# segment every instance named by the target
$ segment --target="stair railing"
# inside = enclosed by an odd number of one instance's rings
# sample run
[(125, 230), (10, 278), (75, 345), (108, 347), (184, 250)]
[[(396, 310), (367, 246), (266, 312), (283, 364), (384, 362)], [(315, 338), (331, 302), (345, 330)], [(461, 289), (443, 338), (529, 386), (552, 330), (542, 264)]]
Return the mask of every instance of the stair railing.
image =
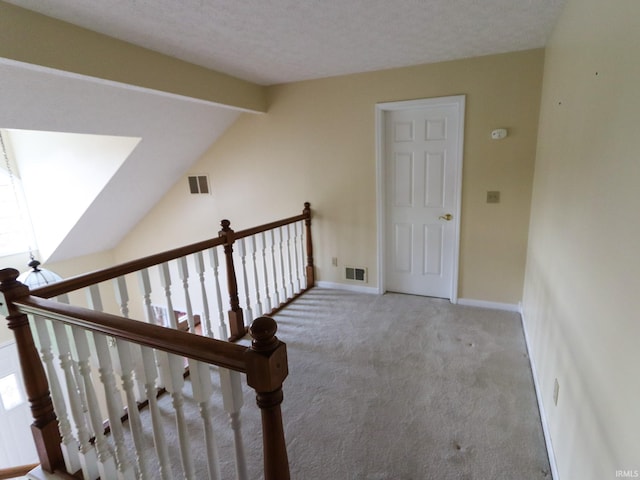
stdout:
[[(182, 470), (185, 478), (196, 478), (189, 452), (189, 432), (182, 412), (185, 363), (186, 357), (192, 382), (194, 399), (198, 402), (204, 427), (209, 478), (219, 478), (215, 438), (211, 425), (210, 399), (213, 388), (209, 365), (218, 365), (224, 408), (229, 415), (235, 443), (236, 477), (247, 478), (239, 417), (243, 401), (239, 374), (246, 373), (248, 385), (254, 388), (262, 414), (265, 479), (288, 479), (288, 464), (280, 411), (282, 381), (287, 376), (286, 347), (275, 338), (276, 322), (262, 315), (276, 312), (314, 284), (310, 205), (306, 202), (303, 214), (234, 233), (225, 219), (219, 237), (31, 290), (17, 281), (17, 269), (0, 270), (0, 308), (15, 336), (26, 388), (34, 419), (32, 430), (42, 468), (46, 471), (82, 472), (84, 478), (168, 478), (167, 451), (157, 414), (156, 389), (162, 386), (172, 397), (180, 446)], [(156, 459), (150, 465), (139, 429), (140, 422), (137, 405), (147, 401), (151, 412)], [(244, 336), (250, 323), (253, 340), (251, 348), (227, 343), (227, 325), (234, 341)], [(119, 420), (126, 410), (134, 437), (126, 441)], [(138, 279), (140, 302), (130, 302), (129, 285)], [(225, 288), (230, 307), (225, 321), (221, 299)], [(107, 441), (102, 428), (106, 419), (112, 433)], [(87, 295), (83, 306), (75, 304), (81, 290)], [(221, 266), (226, 270), (227, 282), (218, 280)], [(103, 301), (106, 293), (113, 293), (111, 300)], [(172, 283), (183, 284), (175, 293)], [(163, 318), (158, 318), (157, 309), (163, 310)], [(218, 325), (212, 325), (217, 313)]]
[[(196, 331), (212, 338), (236, 340), (244, 336), (253, 318), (262, 315), (271, 315), (291, 302), (315, 283), (311, 229), (311, 208), (307, 201), (301, 214), (237, 232), (231, 229), (229, 220), (223, 220), (218, 237), (124, 263), (94, 272), (73, 277), (32, 290), (30, 294), (43, 298), (56, 298), (60, 301), (93, 309), (91, 298), (97, 288), (101, 293), (103, 311), (174, 328), (189, 328), (200, 327)], [(131, 302), (131, 288), (138, 284), (137, 302)], [(177, 312), (185, 313), (186, 325), (180, 325)], [(226, 295), (230, 307), (225, 318), (223, 299)], [(221, 278), (221, 269), (226, 270), (226, 280)], [(236, 264), (242, 265), (238, 274)], [(86, 289), (84, 297), (80, 289)]]
[[(257, 318), (251, 326), (252, 346), (248, 347), (124, 318), (29, 295), (28, 288), (16, 280), (19, 273), (16, 269), (2, 269), (0, 273), (0, 307), (14, 333), (28, 397), (34, 419), (32, 430), (42, 468), (49, 472), (61, 471), (72, 474), (81, 470), (84, 479), (111, 478), (170, 478), (167, 465), (162, 465), (167, 448), (157, 445), (163, 434), (154, 431), (154, 441), (158, 455), (155, 461), (160, 462), (159, 473), (149, 468), (150, 461), (144, 458), (149, 452), (149, 446), (136, 437), (136, 425), (132, 424), (133, 447), (126, 448), (122, 438), (107, 439), (103, 432), (103, 418), (97, 398), (98, 382), (91, 367), (91, 338), (99, 351), (99, 338), (113, 338), (117, 344), (121, 360), (129, 358), (133, 348), (143, 351), (145, 373), (152, 376), (156, 366), (154, 359), (161, 355), (168, 357), (172, 393), (181, 391), (184, 368), (184, 358), (188, 358), (192, 378), (194, 399), (207, 411), (212, 387), (210, 371), (206, 366), (214, 365), (228, 372), (246, 374), (247, 384), (255, 390), (258, 406), (261, 410), (263, 431), (264, 479), (269, 480), (289, 479), (288, 462), (280, 406), (282, 399), (282, 384), (288, 373), (286, 347), (275, 335), (277, 327), (273, 319), (266, 317)], [(68, 390), (69, 398), (86, 396), (86, 403), (73, 420), (79, 433), (75, 437), (67, 427), (62, 433), (57, 424), (72, 423), (66, 416), (59, 421), (53, 406), (70, 405), (59, 391), (64, 379), (55, 380), (57, 387), (51, 390), (31, 330), (29, 315), (38, 330), (48, 331), (62, 325), (62, 329), (55, 334), (59, 343), (62, 335), (73, 348), (58, 346), (61, 360), (70, 357), (78, 366), (79, 374), (73, 374), (73, 367), (62, 375), (74, 386)], [(182, 473), (188, 479), (201, 478), (191, 458), (189, 444), (192, 433), (180, 425), (182, 398), (173, 399), (180, 442)], [(209, 478), (218, 479), (215, 446), (206, 444)], [(109, 365), (99, 357), (97, 370), (105, 390), (113, 381)], [(137, 404), (129, 403), (133, 390), (132, 384), (123, 377), (122, 383), (128, 402), (129, 415), (137, 411)], [(203, 415), (205, 442), (212, 443), (210, 417)], [(42, 358), (52, 357), (49, 343), (43, 346), (40, 338)], [(122, 367), (125, 373), (132, 374), (134, 367), (125, 360)], [(241, 478), (246, 478), (246, 466), (236, 465)], [(116, 403), (119, 395), (107, 395), (106, 402)], [(119, 424), (109, 412), (111, 431)], [(94, 437), (94, 442), (86, 442), (87, 432)], [(107, 405), (107, 410), (119, 409)]]

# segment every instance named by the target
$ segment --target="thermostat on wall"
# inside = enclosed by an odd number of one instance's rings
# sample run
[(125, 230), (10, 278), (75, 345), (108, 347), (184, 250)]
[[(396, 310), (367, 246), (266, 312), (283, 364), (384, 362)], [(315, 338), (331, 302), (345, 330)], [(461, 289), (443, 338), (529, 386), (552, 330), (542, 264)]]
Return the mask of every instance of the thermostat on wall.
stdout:
[(501, 128), (500, 129), (496, 129), (491, 132), (491, 138), (495, 140), (499, 140), (504, 138), (507, 137), (507, 129)]

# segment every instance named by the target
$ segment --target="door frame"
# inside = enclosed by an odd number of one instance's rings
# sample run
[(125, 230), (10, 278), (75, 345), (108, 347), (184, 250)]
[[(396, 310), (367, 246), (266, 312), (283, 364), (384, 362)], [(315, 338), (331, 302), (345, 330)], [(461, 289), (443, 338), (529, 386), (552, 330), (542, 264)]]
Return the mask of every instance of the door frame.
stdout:
[(386, 231), (385, 162), (385, 120), (386, 112), (399, 110), (420, 109), (428, 107), (451, 105), (456, 105), (460, 123), (457, 141), (458, 153), (456, 173), (454, 182), (456, 191), (454, 196), (456, 204), (454, 211), (454, 252), (450, 302), (456, 304), (458, 300), (458, 288), (459, 266), (461, 202), (465, 112), (465, 95), (450, 96), (403, 101), (379, 103), (375, 105), (376, 175), (377, 223), (377, 240), (378, 256), (377, 260), (378, 282), (378, 294), (386, 293), (385, 272), (386, 252), (385, 235)]

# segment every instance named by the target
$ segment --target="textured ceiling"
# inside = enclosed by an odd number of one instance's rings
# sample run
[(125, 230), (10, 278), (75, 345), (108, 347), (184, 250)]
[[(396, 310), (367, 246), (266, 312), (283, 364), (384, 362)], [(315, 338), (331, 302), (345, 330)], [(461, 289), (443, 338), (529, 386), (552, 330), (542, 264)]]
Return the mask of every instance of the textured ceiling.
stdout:
[(514, 51), (544, 46), (565, 0), (180, 0), (8, 0), (13, 4), (178, 58), (265, 85)]

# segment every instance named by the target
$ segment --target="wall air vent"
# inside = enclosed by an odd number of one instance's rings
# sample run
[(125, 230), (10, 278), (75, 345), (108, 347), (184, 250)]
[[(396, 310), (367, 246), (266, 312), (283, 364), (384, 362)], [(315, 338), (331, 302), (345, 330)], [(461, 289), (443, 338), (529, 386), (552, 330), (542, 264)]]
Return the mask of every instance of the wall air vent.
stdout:
[(192, 176), (188, 176), (188, 180), (189, 188), (191, 194), (209, 194), (210, 192), (208, 175), (196, 175)]
[(345, 267), (346, 280), (351, 280), (363, 282), (367, 283), (367, 269), (364, 267)]

